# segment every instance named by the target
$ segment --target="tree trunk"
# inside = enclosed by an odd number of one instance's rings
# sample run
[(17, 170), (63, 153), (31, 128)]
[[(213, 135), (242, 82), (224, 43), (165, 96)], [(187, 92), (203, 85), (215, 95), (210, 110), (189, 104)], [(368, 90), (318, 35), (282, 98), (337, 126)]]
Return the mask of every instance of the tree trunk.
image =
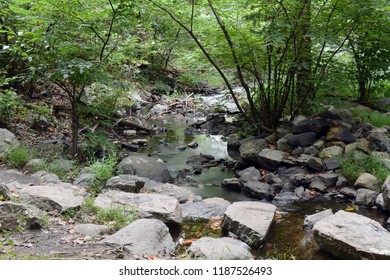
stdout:
[(311, 0), (297, 0), (299, 4), (299, 8), (297, 29), (296, 42), (298, 71), (297, 71), (296, 94), (299, 108), (306, 108), (305, 104), (308, 99), (312, 98), (313, 90), (312, 67), (312, 44), (310, 36), (311, 22)]
[[(71, 111), (72, 117), (72, 122), (71, 126), (72, 132), (72, 141), (71, 152), (72, 158), (75, 158), (78, 152), (78, 147), (79, 125), (80, 127), (79, 118), (78, 105), (77, 98), (74, 97), (72, 101), (72, 113)], [(76, 93), (73, 94), (76, 95)]]

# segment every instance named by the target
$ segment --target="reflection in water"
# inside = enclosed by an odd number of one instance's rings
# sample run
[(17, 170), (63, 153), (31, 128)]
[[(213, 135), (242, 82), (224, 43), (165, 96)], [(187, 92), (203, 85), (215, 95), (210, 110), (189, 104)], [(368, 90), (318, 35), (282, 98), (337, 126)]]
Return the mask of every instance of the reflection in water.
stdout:
[[(304, 231), (303, 227), (303, 223), (305, 216), (317, 213), (323, 210), (331, 208), (335, 212), (347, 208), (347, 204), (339, 202), (326, 200), (312, 200), (284, 207), (279, 207), (274, 224), (271, 228), (267, 239), (264, 245), (253, 253), (257, 258), (294, 259), (334, 259), (334, 257), (320, 250), (314, 241), (313, 236), (311, 232)], [(149, 141), (149, 146), (141, 152), (154, 154), (164, 160), (173, 177), (177, 175), (180, 170), (187, 169), (192, 170), (192, 167), (186, 163), (188, 157), (193, 155), (206, 154), (212, 155), (217, 159), (230, 159), (227, 150), (227, 145), (220, 136), (198, 135), (189, 135), (185, 133), (187, 124), (185, 119), (174, 119), (170, 118), (165, 121), (161, 119), (154, 120), (154, 124), (161, 128), (164, 127), (164, 132), (153, 137)], [(214, 168), (204, 169), (201, 175), (188, 175), (197, 182), (197, 186), (187, 186), (192, 192), (204, 198), (209, 197), (221, 197), (232, 202), (243, 200), (250, 200), (249, 198), (237, 193), (228, 191), (220, 187), (221, 180), (234, 177), (234, 172), (231, 170), (221, 170), (221, 167), (212, 167)], [(388, 217), (381, 214), (375, 209), (366, 209), (360, 208), (358, 213), (369, 217), (384, 225)], [(196, 149), (186, 148), (183, 152), (177, 149), (178, 146), (185, 146), (195, 140), (199, 145)]]

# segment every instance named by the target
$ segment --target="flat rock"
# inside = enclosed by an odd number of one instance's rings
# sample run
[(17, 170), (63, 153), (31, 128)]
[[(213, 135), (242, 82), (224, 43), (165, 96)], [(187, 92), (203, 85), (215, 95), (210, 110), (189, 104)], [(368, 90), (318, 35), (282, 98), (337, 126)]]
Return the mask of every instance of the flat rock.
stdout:
[(327, 209), (320, 212), (310, 215), (306, 216), (304, 220), (304, 226), (305, 230), (311, 230), (315, 224), (316, 223), (321, 220), (329, 216), (333, 215), (333, 213), (332, 209)]
[(0, 230), (14, 230), (21, 227), (24, 228), (34, 228), (36, 229), (41, 227), (40, 220), (42, 216), (42, 212), (35, 206), (17, 203), (6, 201), (8, 202), (0, 202)]
[(313, 230), (315, 240), (321, 247), (323, 249), (340, 258), (353, 259), (390, 259), (390, 233), (377, 222), (364, 216), (340, 210), (334, 215), (325, 218), (319, 221), (314, 225)]
[(273, 220), (276, 209), (275, 205), (259, 202), (245, 201), (247, 202), (236, 202), (227, 208), (222, 224), (222, 228), (225, 230), (230, 231), (237, 235), (241, 240), (254, 247), (260, 246), (264, 241), (268, 233)]
[(179, 201), (175, 198), (170, 196), (157, 194), (142, 194), (144, 193), (137, 194), (114, 190), (109, 190), (100, 194), (95, 200), (95, 205), (102, 208), (108, 208), (117, 206), (124, 207), (125, 210), (130, 211), (135, 211), (136, 214), (144, 218), (153, 218), (161, 220), (168, 223), (182, 223), (182, 213), (179, 205)]
[(259, 162), (261, 167), (268, 170), (273, 170), (283, 163), (284, 157), (284, 153), (281, 151), (269, 149), (268, 148), (263, 150), (258, 154), (259, 158)]
[(192, 202), (196, 200), (196, 197), (194, 193), (189, 190), (182, 187), (178, 186), (168, 183), (162, 184), (161, 183), (153, 186), (145, 185), (147, 186), (143, 188), (150, 193), (165, 195), (170, 196), (176, 198), (179, 202), (180, 203)]
[(172, 181), (172, 177), (167, 168), (163, 162), (154, 158), (149, 157), (142, 155), (133, 155), (127, 157), (120, 162), (117, 167), (119, 174), (125, 174), (136, 175), (142, 177), (148, 178), (152, 180), (165, 183)]
[(89, 224), (78, 224), (74, 225), (74, 231), (85, 236), (96, 237), (98, 237), (102, 235), (108, 231), (109, 229), (109, 227), (105, 225)]
[(60, 184), (56, 185), (45, 185), (29, 186), (23, 185), (19, 192), (21, 200), (30, 204), (34, 205), (40, 209), (48, 211), (56, 210), (61, 212), (70, 208), (75, 208), (80, 207), (84, 199), (85, 194), (85, 190), (78, 187), (67, 184)]
[(194, 241), (188, 249), (186, 253), (187, 259), (208, 260), (253, 260), (253, 256), (249, 252), (250, 247), (243, 242), (235, 239), (224, 237), (226, 238), (218, 238), (204, 237), (200, 239), (195, 241)]
[(163, 257), (173, 253), (175, 246), (167, 226), (162, 221), (154, 219), (140, 219), (121, 229), (112, 235), (100, 241), (102, 243), (115, 245), (119, 247), (123, 247), (134, 255), (140, 258), (147, 258), (152, 256), (159, 257)]
[(200, 220), (208, 220), (213, 217), (223, 217), (224, 214), (229, 205), (222, 205), (218, 203), (199, 201), (199, 202), (180, 204), (180, 208), (182, 212), (183, 219), (187, 221)]

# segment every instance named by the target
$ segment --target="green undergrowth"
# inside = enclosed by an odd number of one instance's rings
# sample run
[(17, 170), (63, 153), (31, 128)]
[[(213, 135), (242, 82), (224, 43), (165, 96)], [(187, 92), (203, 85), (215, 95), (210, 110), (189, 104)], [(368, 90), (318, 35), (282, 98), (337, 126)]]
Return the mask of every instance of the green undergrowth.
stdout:
[(342, 166), (340, 170), (341, 174), (346, 177), (349, 182), (355, 182), (358, 177), (363, 173), (369, 173), (377, 177), (378, 181), (381, 186), (386, 179), (389, 174), (389, 171), (386, 166), (381, 160), (371, 156), (366, 155), (364, 156), (356, 156), (354, 152), (350, 152), (340, 159)]
[(78, 214), (83, 221), (84, 222), (95, 222), (93, 223), (108, 225), (110, 230), (117, 230), (131, 223), (136, 220), (136, 214), (134, 208), (130, 211), (122, 206), (113, 206), (109, 208), (104, 209), (99, 207), (95, 205), (93, 198), (90, 197), (85, 199)]

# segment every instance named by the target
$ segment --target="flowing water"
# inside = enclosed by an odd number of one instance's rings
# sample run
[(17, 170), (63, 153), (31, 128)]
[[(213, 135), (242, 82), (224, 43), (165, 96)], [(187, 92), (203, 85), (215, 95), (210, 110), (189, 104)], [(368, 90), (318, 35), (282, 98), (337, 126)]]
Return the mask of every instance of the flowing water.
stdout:
[[(278, 208), (274, 223), (264, 245), (257, 251), (252, 253), (259, 258), (294, 259), (332, 259), (333, 257), (318, 249), (311, 233), (303, 230), (303, 223), (305, 216), (330, 208), (335, 212), (350, 206), (345, 203), (321, 199), (317, 199)], [(189, 135), (184, 132), (188, 125), (185, 118), (166, 118), (153, 120), (153, 124), (163, 129), (163, 133), (158, 134), (149, 139), (149, 144), (142, 152), (156, 155), (164, 161), (174, 178), (183, 169), (191, 170), (192, 166), (186, 163), (188, 157), (192, 155), (207, 154), (212, 155), (217, 159), (229, 159), (226, 143), (222, 136), (206, 135)], [(219, 166), (203, 170), (200, 175), (187, 175), (196, 182), (195, 186), (184, 186), (203, 198), (214, 197), (221, 197), (231, 202), (247, 200), (252, 200), (242, 194), (228, 191), (220, 187), (221, 181), (226, 178), (231, 178), (235, 176), (234, 171)], [(219, 233), (209, 229), (207, 224), (187, 224), (182, 227), (187, 238), (198, 238), (200, 234), (214, 236)], [(375, 209), (359, 209), (358, 213), (369, 217), (384, 225), (388, 217), (381, 214)], [(200, 145), (195, 149), (187, 148), (183, 151), (178, 150), (177, 146), (185, 146), (195, 140)]]

